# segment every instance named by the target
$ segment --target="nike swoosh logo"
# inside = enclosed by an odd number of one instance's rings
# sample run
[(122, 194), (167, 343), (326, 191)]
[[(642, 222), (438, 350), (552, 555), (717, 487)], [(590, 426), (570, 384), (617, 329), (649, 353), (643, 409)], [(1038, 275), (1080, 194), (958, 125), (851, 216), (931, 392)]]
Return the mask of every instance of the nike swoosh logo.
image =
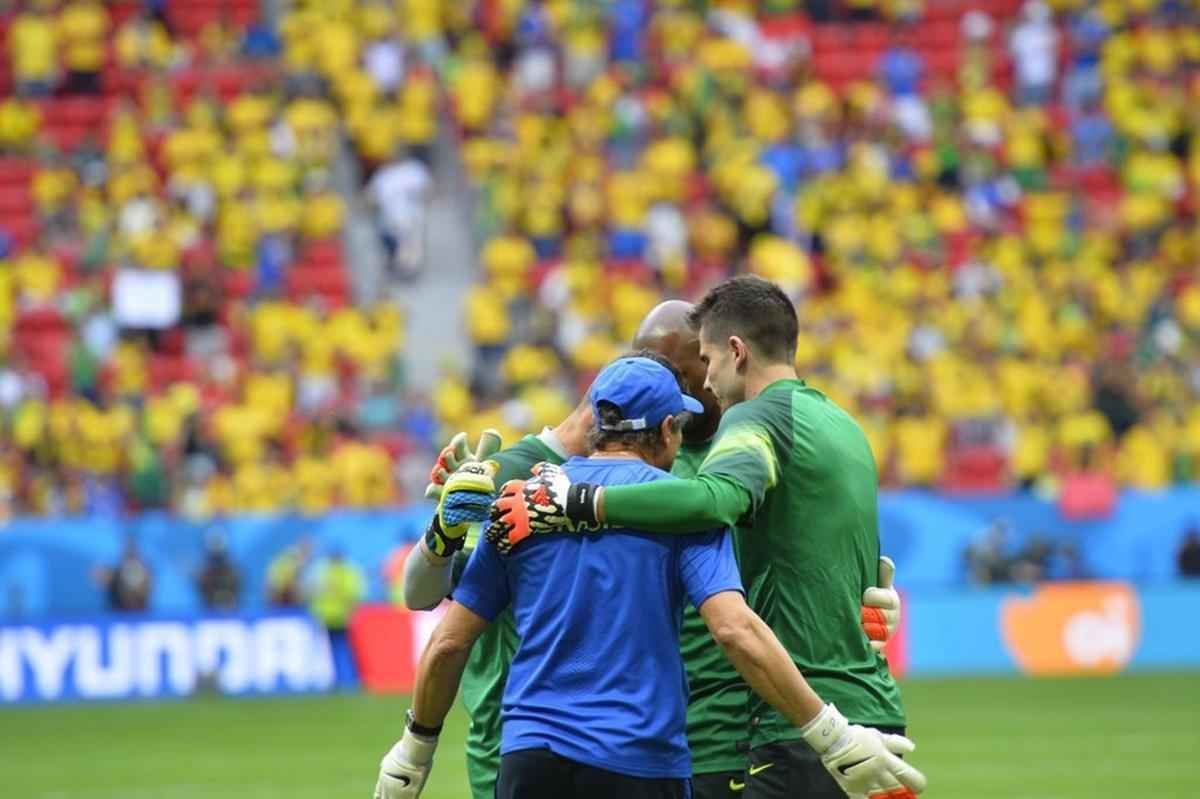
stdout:
[(754, 767), (750, 767), (748, 770), (748, 774), (752, 776), (756, 775), (761, 772), (773, 767), (774, 763), (767, 763), (762, 765)]
[(735, 779), (731, 778), (729, 782), (729, 789), (734, 792), (738, 792), (742, 791), (745, 787), (745, 782), (738, 783)]
[(396, 780), (400, 782), (402, 787), (408, 788), (412, 782), (410, 777), (406, 775), (397, 775), (384, 772), (385, 776)]
[(847, 771), (862, 764), (868, 762), (869, 758), (864, 758), (864, 759), (851, 763), (838, 766), (838, 771), (844, 776), (848, 776)]

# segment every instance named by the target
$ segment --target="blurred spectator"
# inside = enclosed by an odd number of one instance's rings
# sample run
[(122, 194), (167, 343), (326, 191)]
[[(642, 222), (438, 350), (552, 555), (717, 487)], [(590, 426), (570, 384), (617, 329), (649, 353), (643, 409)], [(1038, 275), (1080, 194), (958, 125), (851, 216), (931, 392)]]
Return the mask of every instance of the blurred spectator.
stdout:
[(205, 606), (210, 609), (228, 611), (237, 609), (240, 595), (240, 577), (230, 556), (224, 536), (219, 533), (212, 533), (207, 537), (205, 561), (197, 578), (197, 587)]
[(355, 679), (354, 660), (350, 649), (347, 631), (354, 611), (365, 596), (365, 578), (357, 565), (346, 559), (341, 551), (335, 549), (328, 558), (318, 563), (314, 568), (309, 609), (312, 614), (327, 630), (334, 659), (336, 680), (339, 685), (351, 685)]
[(432, 177), (426, 165), (419, 159), (408, 153), (402, 153), (396, 159), (380, 168), (373, 176), (367, 188), (369, 200), (375, 210), (378, 225), (388, 259), (388, 266), (394, 277), (408, 279), (416, 277), (423, 263), (424, 254), (426, 210), (432, 186)]
[(306, 595), (304, 584), (304, 573), (312, 557), (313, 545), (311, 538), (303, 538), (294, 546), (286, 549), (273, 559), (268, 567), (267, 580), (268, 604), (275, 607), (301, 607), (305, 605)]
[(1022, 9), (1022, 19), (1012, 31), (1009, 44), (1016, 72), (1018, 100), (1022, 105), (1042, 105), (1049, 101), (1057, 75), (1059, 34), (1053, 22), (1052, 13), (1048, 5), (1040, 0), (1027, 0)]
[(110, 23), (109, 15), (103, 5), (95, 0), (69, 0), (59, 13), (58, 23), (62, 60), (66, 67), (66, 75), (61, 89), (68, 94), (99, 94), (102, 90), (100, 74), (107, 57), (107, 39)]
[(1051, 560), (1054, 554), (1054, 546), (1050, 539), (1041, 534), (1035, 533), (1028, 538), (1019, 553), (1013, 558), (1009, 571), (1009, 578), (1012, 582), (1028, 584), (1038, 582), (1047, 579)]
[(1046, 578), (1053, 580), (1061, 580), (1076, 581), (1089, 579), (1091, 576), (1085, 564), (1082, 554), (1077, 546), (1069, 542), (1062, 542), (1055, 548), (1047, 563), (1046, 572)]
[(1064, 81), (1063, 94), (1065, 103), (1074, 110), (1096, 103), (1100, 98), (1103, 87), (1101, 64), (1103, 45), (1109, 34), (1108, 27), (1098, 10), (1085, 7), (1080, 13), (1076, 14), (1070, 24), (1069, 31), (1072, 55), (1071, 65)]
[(58, 76), (59, 35), (57, 31), (54, 18), (45, 3), (35, 3), (24, 9), (14, 18), (8, 32), (7, 48), (17, 95), (25, 97), (46, 97), (52, 93)]
[(281, 45), (279, 38), (273, 28), (265, 22), (261, 21), (247, 29), (243, 38), (241, 49), (242, 54), (251, 59), (269, 59), (279, 56)]
[(375, 84), (384, 95), (393, 96), (404, 79), (404, 46), (394, 35), (383, 35), (367, 43), (363, 55), (365, 68)]
[(912, 142), (925, 143), (932, 134), (932, 121), (925, 100), (920, 92), (920, 84), (924, 71), (924, 65), (921, 56), (911, 47), (909, 34), (905, 33), (883, 56), (880, 67), (882, 80), (892, 98), (893, 112), (897, 126)]
[(1185, 532), (1183, 541), (1178, 554), (1178, 568), (1180, 577), (1193, 579), (1200, 578), (1200, 528), (1194, 524)]
[(114, 566), (97, 569), (93, 577), (106, 593), (110, 609), (117, 611), (147, 611), (152, 587), (152, 575), (139, 552), (136, 540), (132, 536), (126, 539), (121, 558)]
[(1071, 125), (1072, 145), (1075, 163), (1080, 167), (1089, 168), (1103, 167), (1107, 164), (1112, 154), (1115, 132), (1110, 121), (1100, 108), (1090, 105), (1085, 105), (1074, 117)]
[(144, 7), (138, 13), (131, 16), (120, 26), (115, 37), (114, 48), (117, 61), (121, 66), (132, 69), (145, 68), (163, 68), (171, 64), (179, 57), (166, 27), (161, 20), (156, 18), (148, 8)]
[(1009, 583), (1013, 578), (1013, 561), (1009, 553), (1009, 531), (1007, 523), (998, 519), (986, 530), (981, 538), (969, 546), (965, 554), (967, 568), (970, 581), (976, 584), (983, 585)]

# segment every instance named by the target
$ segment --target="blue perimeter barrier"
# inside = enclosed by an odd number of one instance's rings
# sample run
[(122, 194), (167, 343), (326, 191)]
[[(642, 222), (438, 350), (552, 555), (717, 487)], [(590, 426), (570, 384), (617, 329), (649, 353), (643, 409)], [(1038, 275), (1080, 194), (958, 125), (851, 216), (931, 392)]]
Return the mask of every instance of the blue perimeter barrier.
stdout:
[[(341, 511), (315, 518), (288, 515), (232, 518), (200, 525), (162, 514), (147, 514), (129, 519), (20, 519), (0, 528), (0, 619), (89, 614), (105, 610), (105, 596), (91, 578), (95, 567), (115, 564), (126, 536), (134, 536), (154, 576), (151, 610), (162, 613), (194, 613), (201, 607), (194, 580), (203, 562), (205, 536), (220, 530), (243, 579), (243, 607), (251, 611), (264, 607), (266, 572), (273, 557), (306, 535), (314, 539), (317, 557), (338, 549), (361, 566), (368, 580), (370, 600), (384, 601), (388, 592), (381, 568), (389, 553), (421, 536), (432, 507), (426, 502), (399, 509), (367, 512)], [(1186, 526), (1200, 522), (1200, 487), (1156, 493), (1124, 492), (1111, 519), (1077, 522), (1062, 519), (1055, 505), (1027, 495), (956, 499), (918, 490), (883, 494), (880, 499), (882, 550), (897, 560), (900, 586), (910, 590), (965, 587), (964, 551), (998, 519), (1008, 523), (1014, 548), (1032, 535), (1076, 543), (1089, 576), (1147, 584), (1173, 579), (1177, 552)]]

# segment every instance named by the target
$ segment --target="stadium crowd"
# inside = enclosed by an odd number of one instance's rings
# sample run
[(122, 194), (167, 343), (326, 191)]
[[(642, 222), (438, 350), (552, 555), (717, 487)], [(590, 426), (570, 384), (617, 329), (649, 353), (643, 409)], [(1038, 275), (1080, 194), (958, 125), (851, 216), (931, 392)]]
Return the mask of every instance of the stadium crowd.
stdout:
[(280, 36), (258, 20), (258, 3), (101, 3), (29, 2), (3, 18), (12, 87), (0, 105), (0, 195), (6, 213), (0, 221), (0, 314), (5, 358), (0, 380), (4, 427), (0, 488), (5, 514), (114, 513), (162, 506), (192, 516), (291, 509), (315, 514), (335, 505), (378, 506), (397, 501), (393, 460), (413, 445), (404, 423), (427, 415), (400, 402), (404, 318), (394, 304), (351, 305), (340, 243), (344, 198), (332, 187), (331, 170), (339, 142), (338, 105), (295, 57), (294, 32), (286, 23)]
[[(497, 428), (510, 438), (563, 418), (597, 369), (625, 348), (643, 314), (664, 296), (692, 297), (736, 269), (781, 283), (801, 308), (801, 372), (854, 413), (867, 429), (886, 484), (970, 488), (1020, 484), (1051, 489), (1060, 477), (1084, 470), (1141, 489), (1200, 479), (1200, 240), (1194, 217), (1200, 169), (1200, 31), (1195, 4), (1155, 0), (952, 3), (945, 0), (586, 2), (291, 2), (274, 25), (249, 1), (155, 3), (33, 0), (4, 5), (5, 62), (0, 70), (0, 340), (0, 503), (5, 514), (101, 513), (162, 506), (190, 515), (389, 504), (400, 498), (395, 466), (448, 430)], [(469, 373), (448, 372), (426, 402), (403, 382), (404, 319), (393, 303), (352, 305), (339, 237), (345, 211), (330, 168), (344, 137), (370, 175), (429, 162), (445, 107), (475, 190), (482, 277), (465, 296), (465, 329), (477, 356)], [(399, 248), (418, 206), (381, 202), (385, 239)], [(424, 182), (415, 167), (391, 185), (417, 196)]]
[[(602, 10), (588, 3), (527, 4), (456, 43), (457, 68), (448, 77), (468, 167), (479, 187), (483, 277), (466, 301), (479, 356), (475, 384), (487, 403), (559, 383), (586, 376), (624, 348), (643, 313), (667, 293), (690, 297), (735, 268), (758, 273), (784, 285), (801, 307), (800, 371), (850, 410), (867, 426), (885, 483), (969, 488), (1018, 483), (1052, 489), (1056, 477), (1083, 471), (1145, 489), (1196, 479), (1200, 442), (1200, 288), (1194, 206), (1200, 159), (1195, 143), (1200, 37), (1194, 5), (1172, 2), (948, 2), (811, 4), (821, 23), (790, 16), (802, 3), (745, 3), (645, 3), (629, 0)], [(484, 418), (503, 430), (511, 401)], [(481, 418), (476, 407), (466, 407), (450, 426)]]

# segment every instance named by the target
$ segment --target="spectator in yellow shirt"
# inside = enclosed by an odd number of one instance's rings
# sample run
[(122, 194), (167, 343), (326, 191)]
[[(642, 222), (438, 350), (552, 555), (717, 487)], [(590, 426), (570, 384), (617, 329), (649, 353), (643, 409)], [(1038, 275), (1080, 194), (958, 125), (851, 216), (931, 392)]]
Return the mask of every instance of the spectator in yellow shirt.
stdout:
[(0, 102), (0, 152), (11, 152), (24, 153), (29, 147), (41, 126), (41, 114), (37, 106), (22, 100), (18, 97), (10, 97)]
[(109, 15), (103, 5), (95, 0), (72, 0), (61, 10), (58, 20), (58, 33), (61, 44), (62, 59), (66, 69), (66, 78), (62, 86), (65, 92), (75, 94), (99, 94), (102, 90), (100, 74), (105, 62), (107, 41), (110, 24)]
[(292, 469), (292, 481), (296, 491), (295, 508), (304, 515), (319, 515), (332, 508), (337, 497), (338, 476), (334, 465), (328, 458), (306, 455), (297, 459)]
[(363, 508), (384, 506), (395, 500), (390, 458), (382, 448), (357, 442), (348, 442), (341, 445), (334, 454), (332, 461), (338, 477), (340, 503), (350, 507)]
[(20, 302), (30, 306), (44, 306), (53, 302), (58, 292), (61, 280), (61, 270), (57, 261), (40, 250), (29, 250), (14, 260), (12, 268), (17, 278)]
[(8, 53), (17, 94), (26, 97), (46, 97), (52, 93), (57, 77), (57, 65), (59, 38), (53, 17), (44, 8), (38, 7), (19, 14), (13, 22), (8, 32)]
[(163, 23), (154, 18), (148, 10), (144, 10), (132, 16), (121, 25), (115, 37), (115, 52), (118, 64), (128, 69), (165, 69), (176, 59), (175, 47)]

